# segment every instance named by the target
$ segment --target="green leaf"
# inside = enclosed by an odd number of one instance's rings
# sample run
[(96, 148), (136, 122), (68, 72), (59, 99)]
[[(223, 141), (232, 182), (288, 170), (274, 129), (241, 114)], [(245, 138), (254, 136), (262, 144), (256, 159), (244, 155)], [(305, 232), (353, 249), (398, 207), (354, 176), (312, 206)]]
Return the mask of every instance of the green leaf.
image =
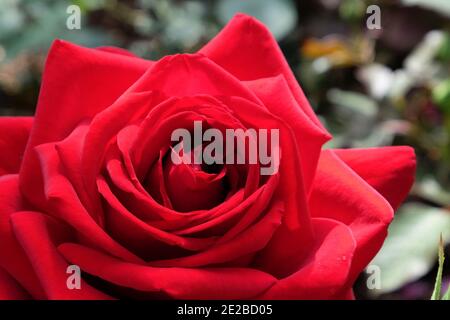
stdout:
[(438, 255), (438, 262), (439, 266), (436, 278), (434, 289), (431, 298), (431, 300), (440, 300), (442, 284), (442, 277), (444, 261), (445, 260), (444, 253), (444, 246), (442, 237), (441, 233), (439, 244)]
[(448, 211), (443, 209), (431, 207), (420, 203), (408, 203), (401, 207), (396, 214), (394, 220), (389, 228), (389, 234), (382, 248), (371, 264), (377, 265), (381, 271), (381, 289), (371, 290), (370, 293), (375, 296), (384, 293), (391, 292), (400, 288), (406, 284), (416, 280), (424, 275), (431, 270), (436, 260), (436, 243), (439, 238), (439, 234), (442, 233), (444, 242), (447, 243), (450, 239), (450, 215)]
[(450, 300), (450, 286), (449, 286), (446, 293), (444, 294), (441, 300), (448, 300), (446, 301)]
[(437, 105), (441, 107), (443, 111), (450, 112), (450, 79), (446, 79), (438, 84), (433, 88), (432, 94), (433, 100)]

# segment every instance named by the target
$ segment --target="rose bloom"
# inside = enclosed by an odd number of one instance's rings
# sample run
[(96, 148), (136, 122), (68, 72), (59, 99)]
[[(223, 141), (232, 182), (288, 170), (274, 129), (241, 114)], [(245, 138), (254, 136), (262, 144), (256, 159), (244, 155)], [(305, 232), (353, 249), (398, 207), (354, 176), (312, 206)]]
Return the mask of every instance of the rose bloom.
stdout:
[[(273, 37), (263, 24), (240, 13), (213, 39), (197, 53), (168, 56), (158, 61), (147, 61), (118, 48), (87, 49), (58, 39), (49, 50), (35, 117), (0, 117), (0, 299), (109, 299), (128, 298), (151, 299), (352, 299), (352, 284), (381, 247), (394, 211), (405, 198), (413, 182), (415, 169), (414, 151), (408, 147), (338, 150), (321, 148), (331, 137), (315, 115)], [(281, 158), (278, 173), (266, 176), (261, 175), (257, 164), (194, 165), (173, 163), (168, 155), (172, 147), (171, 134), (177, 128), (192, 129), (193, 121), (201, 121), (207, 128), (279, 129)], [(72, 264), (81, 269), (81, 287), (75, 289), (68, 284)]]

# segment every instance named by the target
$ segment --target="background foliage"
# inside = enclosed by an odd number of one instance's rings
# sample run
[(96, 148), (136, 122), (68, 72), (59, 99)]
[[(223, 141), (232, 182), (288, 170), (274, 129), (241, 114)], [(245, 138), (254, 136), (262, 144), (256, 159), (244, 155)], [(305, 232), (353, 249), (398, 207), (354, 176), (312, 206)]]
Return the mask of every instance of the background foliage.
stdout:
[[(335, 137), (327, 147), (367, 147), (404, 144), (414, 146), (418, 157), (417, 181), (407, 202), (397, 214), (384, 247), (373, 263), (381, 269), (381, 290), (368, 290), (366, 284), (366, 275), (362, 275), (356, 286), (356, 295), (361, 298), (375, 298), (428, 299), (432, 293), (437, 267), (438, 240), (441, 232), (446, 243), (450, 241), (450, 2), (446, 0), (399, 0), (386, 1), (342, 0), (211, 0), (205, 1), (145, 0), (0, 0), (0, 115), (32, 115), (37, 100), (42, 69), (48, 47), (55, 38), (61, 38), (90, 47), (114, 45), (128, 49), (139, 56), (151, 59), (158, 59), (167, 54), (195, 51), (207, 41), (238, 11), (249, 13), (267, 24), (278, 40), (290, 64), (316, 111)], [(78, 4), (82, 11), (82, 30), (68, 30), (66, 26), (68, 4)], [(381, 7), (382, 30), (366, 29), (367, 7), (375, 3)], [(444, 290), (450, 278), (450, 265), (444, 265)]]

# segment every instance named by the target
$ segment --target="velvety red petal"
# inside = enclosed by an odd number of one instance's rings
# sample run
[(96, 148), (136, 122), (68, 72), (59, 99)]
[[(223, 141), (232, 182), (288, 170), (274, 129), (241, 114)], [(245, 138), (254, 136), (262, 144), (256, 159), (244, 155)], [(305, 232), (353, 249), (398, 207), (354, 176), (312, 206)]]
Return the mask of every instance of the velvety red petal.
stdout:
[(307, 258), (298, 267), (298, 271), (287, 277), (280, 280), (261, 297), (263, 299), (332, 299), (347, 283), (352, 260), (356, 245), (355, 240), (350, 229), (342, 223), (329, 219), (322, 219), (314, 218), (312, 220), (316, 238), (312, 246), (308, 248), (309, 254)]
[(143, 183), (143, 187), (157, 202), (170, 209), (174, 209), (168, 193), (167, 188), (167, 184), (165, 180), (164, 173), (164, 158), (166, 154), (166, 150), (161, 150), (158, 160), (154, 162), (149, 171), (146, 178)]
[(392, 207), (396, 210), (404, 200), (408, 194), (412, 186), (415, 177), (416, 161), (414, 151), (411, 147), (403, 146), (393, 147), (369, 148), (365, 149), (337, 149), (333, 150), (343, 161), (363, 179), (388, 200)]
[(1, 246), (0, 255), (0, 268), (3, 268), (9, 275), (35, 299), (43, 299), (45, 296), (42, 288), (30, 263), (21, 246), (18, 242), (12, 228), (10, 218), (11, 214), (18, 211), (23, 210), (23, 206), (18, 186), (18, 175), (5, 175), (0, 178), (0, 242)]
[(98, 184), (99, 191), (103, 196), (107, 205), (106, 227), (111, 235), (125, 244), (127, 248), (132, 248), (142, 256), (149, 259), (161, 254), (170, 255), (171, 251), (175, 250), (179, 247), (188, 250), (204, 250), (214, 242), (214, 238), (203, 238), (184, 237), (158, 229), (146, 223), (139, 219), (126, 209), (114, 195), (107, 184), (103, 179), (99, 179)]
[[(278, 179), (276, 176), (266, 185), (247, 198), (243, 198), (243, 190), (238, 191), (225, 201), (210, 210), (204, 210), (181, 213), (160, 205), (154, 199), (139, 188), (139, 183), (133, 174), (131, 179), (125, 171), (123, 163), (117, 159), (107, 159), (107, 165), (108, 177), (111, 181), (109, 187), (114, 190), (114, 194), (123, 206), (139, 219), (160, 229), (174, 232), (175, 234), (184, 235), (207, 236), (223, 234), (227, 230), (239, 219), (245, 215), (246, 211), (256, 203), (261, 203), (260, 196), (265, 199), (269, 198), (266, 193), (272, 194)], [(132, 174), (132, 169), (130, 165), (129, 174)], [(126, 152), (123, 157), (126, 158)]]
[(302, 225), (305, 234), (310, 231), (309, 218), (309, 214), (306, 201), (307, 197), (307, 193), (305, 189), (305, 185), (298, 148), (298, 143), (294, 134), (284, 121), (270, 113), (266, 109), (260, 108), (256, 104), (238, 97), (222, 97), (226, 105), (230, 107), (240, 120), (252, 128), (259, 129), (261, 128), (270, 130), (275, 129), (279, 130), (280, 164), (279, 170), (281, 179), (280, 180), (282, 195), (286, 200), (285, 203), (286, 215), (285, 219), (287, 224), (292, 228)]
[[(134, 215), (143, 221), (150, 223), (155, 226), (161, 227), (162, 223), (165, 226), (160, 229), (171, 230), (198, 223), (204, 221), (216, 211), (224, 212), (223, 207), (229, 207), (228, 201), (211, 210), (205, 210), (186, 213), (181, 213), (163, 206), (157, 202), (145, 191), (134, 174), (130, 177), (129, 172), (134, 173), (131, 163), (129, 165), (130, 160), (124, 162), (128, 163), (129, 173), (125, 170), (124, 165), (120, 159), (107, 159), (107, 167), (108, 177), (111, 181), (110, 188), (114, 189), (114, 194), (123, 206)], [(240, 199), (236, 199), (231, 203), (237, 205)]]
[(268, 274), (254, 269), (242, 268), (204, 268), (200, 269), (180, 268), (157, 268), (127, 263), (91, 249), (75, 244), (66, 243), (58, 248), (66, 258), (73, 263), (79, 265), (83, 271), (117, 285), (124, 287), (146, 292), (162, 292), (176, 299), (242, 299), (255, 297), (266, 290), (275, 283), (276, 279)]
[(349, 227), (356, 240), (357, 248), (352, 262), (351, 281), (355, 280), (358, 275), (373, 258), (381, 247), (387, 234), (387, 228), (393, 217), (393, 209), (385, 199), (350, 168), (330, 149), (322, 152), (310, 199), (311, 214), (316, 217), (325, 217), (340, 221)]
[(132, 86), (131, 91), (135, 92), (156, 91), (160, 91), (171, 97), (178, 97), (200, 95), (210, 95), (215, 96), (219, 95), (234, 96), (239, 96), (254, 102), (259, 102), (255, 95), (236, 78), (206, 57), (200, 54), (176, 54), (178, 55), (167, 56), (157, 62)]
[(266, 78), (245, 82), (245, 84), (254, 92), (267, 108), (270, 112), (282, 119), (294, 132), (300, 153), (301, 167), (303, 174), (305, 184), (305, 188), (309, 191), (316, 169), (318, 160), (322, 146), (329, 138), (328, 134), (316, 126), (313, 122), (297, 104), (283, 76), (279, 76), (271, 78)]
[(220, 235), (219, 242), (223, 243), (236, 236), (251, 225), (260, 218), (264, 211), (269, 206), (278, 185), (279, 175), (277, 174), (272, 176), (258, 189), (247, 197), (243, 197), (244, 190), (240, 190), (228, 198), (213, 209), (209, 210), (206, 221), (199, 221), (191, 226), (186, 228), (180, 228), (175, 231), (176, 234), (183, 235), (205, 236)]
[(184, 164), (186, 163), (174, 164), (169, 158), (163, 171), (165, 173), (161, 179), (166, 181), (168, 196), (175, 210), (182, 212), (188, 212), (198, 210), (213, 208), (224, 200), (226, 195), (224, 180), (225, 173), (224, 169), (218, 174), (212, 173), (212, 174), (204, 172), (198, 164)]
[(0, 300), (19, 300), (30, 299), (30, 296), (7, 272), (0, 268)]
[(18, 173), (21, 165), (23, 156), (33, 122), (33, 117), (0, 117), (0, 175)]
[(224, 28), (221, 32), (206, 45), (200, 51), (240, 80), (252, 80), (283, 75), (285, 78), (299, 106), (312, 121), (320, 128), (326, 132), (326, 131), (315, 114), (293, 74), (276, 41), (268, 29), (260, 22), (253, 18), (243, 14), (237, 14)]
[(67, 136), (78, 123), (85, 119), (91, 118), (110, 105), (120, 96), (151, 66), (153, 62), (145, 60), (82, 47), (60, 40), (56, 40), (49, 51), (45, 67), (35, 119), (35, 126), (31, 139), (31, 147), (41, 143), (59, 140)]
[(153, 62), (94, 49), (83, 48), (61, 40), (56, 40), (50, 49), (44, 71), (40, 93), (33, 127), (24, 157), (24, 163), (20, 174), (21, 188), (28, 200), (35, 204), (40, 204), (44, 201), (42, 192), (35, 190), (43, 184), (40, 176), (35, 174), (38, 170), (39, 163), (32, 149), (37, 145), (63, 139), (83, 120), (91, 118), (110, 105), (153, 64)]
[(140, 94), (124, 94), (110, 106), (95, 116), (89, 124), (87, 121), (79, 125), (63, 140), (56, 143), (56, 149), (63, 165), (65, 174), (75, 190), (81, 201), (91, 215), (101, 224), (102, 215), (99, 197), (95, 197), (96, 189), (96, 178), (100, 171), (101, 165), (107, 151), (110, 142), (113, 138), (128, 122), (132, 122), (147, 112), (155, 97), (151, 92)]
[(44, 189), (46, 200), (45, 207), (48, 214), (72, 226), (78, 233), (79, 238), (95, 247), (100, 248), (123, 259), (137, 262), (141, 260), (111, 238), (86, 209), (81, 202), (71, 183), (65, 175), (53, 142), (36, 147), (36, 152), (41, 163), (42, 175), (44, 178)]
[(232, 261), (238, 258), (261, 250), (268, 242), (277, 228), (281, 224), (282, 210), (282, 206), (276, 205), (269, 209), (261, 219), (253, 225), (237, 236), (226, 242), (214, 245), (213, 247), (196, 254), (182, 258), (150, 262), (149, 264), (153, 266), (166, 267), (196, 267), (208, 265), (212, 265)]
[(71, 229), (54, 219), (37, 212), (19, 212), (12, 214), (11, 219), (13, 228), (18, 239), (25, 251), (29, 260), (33, 266), (33, 269), (36, 273), (45, 291), (47, 299), (109, 299), (107, 295), (95, 289), (85, 282), (82, 281), (80, 289), (69, 289), (67, 285), (67, 280), (69, 276), (67, 272), (68, 263), (56, 249), (55, 244), (72, 239)]
[[(225, 102), (237, 115), (244, 122), (255, 128), (280, 129), (279, 133), (281, 152), (281, 159), (279, 171), (280, 175), (280, 186), (278, 195), (283, 198), (285, 206), (285, 214), (283, 219), (283, 223), (278, 229), (269, 243), (260, 255), (258, 259), (258, 266), (264, 270), (278, 276), (284, 276), (293, 271), (290, 263), (293, 259), (302, 259), (312, 238), (312, 234), (309, 211), (307, 204), (307, 194), (304, 181), (296, 138), (292, 130), (285, 124), (283, 120), (271, 114), (265, 109), (259, 108), (249, 101), (236, 97), (224, 98)], [(286, 243), (302, 243), (303, 245), (294, 247), (286, 246)]]
[(112, 138), (122, 129), (128, 124), (133, 122), (142, 117), (155, 105), (163, 99), (160, 94), (149, 91), (140, 93), (127, 93), (123, 95), (110, 106), (95, 116), (89, 126), (84, 145), (81, 154), (81, 173), (84, 177), (86, 187), (90, 188), (89, 192), (93, 192), (96, 188), (96, 177), (98, 174), (106, 151), (106, 147)]

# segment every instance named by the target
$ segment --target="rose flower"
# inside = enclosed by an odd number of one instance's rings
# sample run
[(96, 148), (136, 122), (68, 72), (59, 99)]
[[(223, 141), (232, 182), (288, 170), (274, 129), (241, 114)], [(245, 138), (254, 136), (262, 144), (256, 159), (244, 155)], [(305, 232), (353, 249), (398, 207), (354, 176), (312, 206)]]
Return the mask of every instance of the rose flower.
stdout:
[[(405, 198), (413, 182), (415, 169), (414, 151), (408, 147), (337, 150), (321, 148), (331, 137), (314, 113), (270, 32), (258, 20), (238, 14), (219, 34), (197, 53), (168, 56), (156, 61), (147, 61), (118, 48), (87, 49), (64, 41), (55, 41), (48, 55), (35, 117), (0, 117), (0, 298), (15, 299), (351, 299), (353, 283), (381, 247), (394, 211)], [(220, 161), (213, 163), (174, 162), (173, 155), (187, 158), (208, 144), (196, 144), (192, 150), (176, 150), (172, 135), (177, 128), (192, 133), (196, 123), (220, 133), (230, 130), (279, 131), (279, 141), (271, 140), (269, 154), (279, 151), (279, 166), (270, 174), (261, 174), (267, 163)], [(81, 284), (75, 288), (68, 285), (69, 269), (75, 266), (81, 271)], [(231, 155), (239, 152), (236, 143)], [(254, 136), (248, 135), (244, 141), (249, 142)]]

